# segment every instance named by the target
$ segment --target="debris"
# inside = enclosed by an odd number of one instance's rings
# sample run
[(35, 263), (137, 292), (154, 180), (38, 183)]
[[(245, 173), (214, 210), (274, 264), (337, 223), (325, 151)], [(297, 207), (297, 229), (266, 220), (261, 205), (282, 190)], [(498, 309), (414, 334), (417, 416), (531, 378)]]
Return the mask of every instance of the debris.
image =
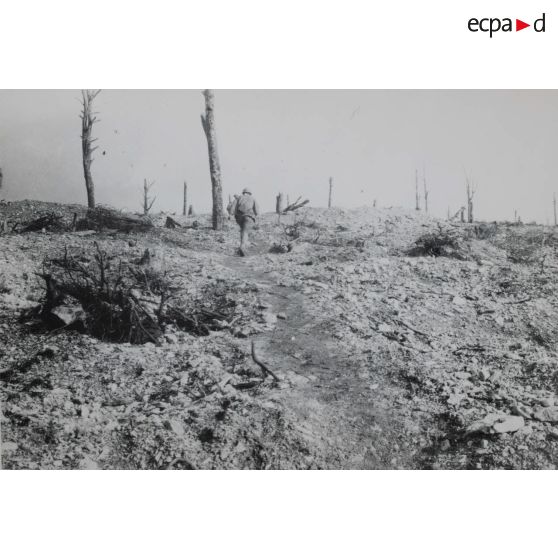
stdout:
[(533, 418), (540, 421), (545, 422), (558, 423), (558, 407), (546, 407), (537, 411), (533, 414)]
[(514, 432), (524, 427), (525, 423), (523, 416), (507, 416), (507, 417), (500, 419), (494, 423), (492, 427), (495, 432), (499, 434), (510, 432)]
[(490, 413), (483, 418), (471, 424), (466, 430), (466, 434), (469, 435), (479, 433), (495, 433), (500, 434), (508, 432), (514, 432), (520, 429), (525, 425), (524, 418), (520, 416), (507, 415), (498, 413)]
[(165, 223), (165, 227), (170, 229), (181, 228), (181, 224), (176, 221), (169, 216), (167, 216), (166, 219)]
[(86, 315), (81, 304), (77, 303), (72, 304), (65, 304), (57, 306), (50, 311), (50, 314), (55, 317), (60, 321), (62, 326), (67, 326), (75, 324), (79, 322), (84, 322)]
[(252, 340), (251, 345), (251, 354), (254, 361), (261, 369), (264, 373), (270, 375), (278, 382), (280, 381), (274, 372), (265, 364), (261, 361), (257, 353), (255, 342), (256, 341)]

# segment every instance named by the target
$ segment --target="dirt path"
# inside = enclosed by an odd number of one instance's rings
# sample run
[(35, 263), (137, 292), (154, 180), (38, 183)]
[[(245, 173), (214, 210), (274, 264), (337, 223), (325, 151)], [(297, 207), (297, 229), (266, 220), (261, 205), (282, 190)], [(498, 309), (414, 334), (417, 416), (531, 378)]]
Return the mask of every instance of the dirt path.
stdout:
[(301, 291), (291, 287), (278, 286), (270, 274), (258, 269), (259, 257), (255, 255), (247, 258), (225, 257), (222, 263), (243, 279), (258, 283), (270, 313), (286, 316), (278, 320), (273, 331), (258, 335), (256, 342), (265, 361), (286, 380), (276, 393), (270, 396), (282, 403), (296, 418), (296, 424), (311, 446), (320, 449), (324, 459), (322, 466), (333, 468), (367, 469), (403, 467), (412, 468), (413, 452), (405, 448), (406, 432), (405, 419), (398, 411), (404, 391), (390, 382), (382, 370), (376, 370), (366, 355), (350, 353), (341, 340), (333, 338), (323, 325), (324, 319)]

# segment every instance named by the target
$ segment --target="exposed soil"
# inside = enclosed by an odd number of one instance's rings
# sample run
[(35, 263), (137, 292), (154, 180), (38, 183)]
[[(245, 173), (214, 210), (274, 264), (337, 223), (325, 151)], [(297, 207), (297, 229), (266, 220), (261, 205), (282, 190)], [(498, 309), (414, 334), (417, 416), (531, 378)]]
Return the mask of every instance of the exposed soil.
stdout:
[[(235, 256), (239, 232), (231, 221), (224, 232), (212, 232), (205, 217), (196, 217), (197, 228), (165, 230), (165, 215), (155, 217), (155, 228), (142, 232), (15, 232), (0, 236), (0, 387), (2, 391), (2, 455), (4, 468), (554, 468), (558, 462), (558, 341), (556, 281), (558, 235), (551, 227), (509, 225), (472, 225), (448, 223), (396, 209), (320, 210), (309, 208), (288, 216), (265, 215), (253, 235), (254, 243), (247, 258)], [(43, 259), (67, 250), (93, 253), (95, 244), (126, 262), (140, 261), (146, 249), (152, 254), (149, 267), (169, 274), (179, 301), (226, 296), (235, 301), (234, 320), (203, 338), (168, 326), (160, 344), (111, 343), (65, 327), (56, 331), (19, 319), (22, 311), (40, 303), (44, 296), (44, 284), (38, 277)], [(58, 212), (68, 224), (81, 208), (23, 202), (0, 207), (0, 219), (25, 221), (45, 212)], [(281, 378), (279, 383), (264, 375), (249, 353), (253, 339), (262, 360)]]

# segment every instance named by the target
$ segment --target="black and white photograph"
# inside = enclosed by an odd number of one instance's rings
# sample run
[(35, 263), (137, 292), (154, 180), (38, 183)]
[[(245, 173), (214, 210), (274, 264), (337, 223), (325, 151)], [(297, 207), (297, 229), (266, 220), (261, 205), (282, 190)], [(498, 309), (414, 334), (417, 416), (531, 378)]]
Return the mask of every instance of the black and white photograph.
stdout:
[(0, 351), (1, 467), (10, 470), (546, 470), (558, 466), (558, 212), (558, 89), (522, 89), (4, 89), (0, 91)]
[(316, 0), (179, 2), (6, 0), (2, 5), (0, 85), (0, 553), (11, 558), (187, 557), (251, 558), (320, 557), (445, 558), (550, 556), (555, 552), (558, 449), (558, 76), (554, 69), (558, 42), (552, 5), (506, 0), (484, 2)]

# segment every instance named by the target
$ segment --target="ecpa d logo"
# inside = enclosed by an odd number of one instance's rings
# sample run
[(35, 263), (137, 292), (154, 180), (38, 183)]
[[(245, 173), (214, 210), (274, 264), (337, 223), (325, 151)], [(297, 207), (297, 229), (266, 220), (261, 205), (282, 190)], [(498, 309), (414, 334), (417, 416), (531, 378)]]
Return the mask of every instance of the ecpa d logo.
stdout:
[[(472, 32), (488, 32), (491, 39), (493, 34), (499, 32), (507, 32), (520, 31), (529, 27), (532, 25), (519, 19), (515, 19), (515, 30), (514, 27), (512, 18), (480, 18), (482, 19), (472, 18), (468, 20), (468, 30)], [(532, 27), (535, 32), (545, 32), (545, 13), (543, 13), (541, 17), (535, 20)]]

